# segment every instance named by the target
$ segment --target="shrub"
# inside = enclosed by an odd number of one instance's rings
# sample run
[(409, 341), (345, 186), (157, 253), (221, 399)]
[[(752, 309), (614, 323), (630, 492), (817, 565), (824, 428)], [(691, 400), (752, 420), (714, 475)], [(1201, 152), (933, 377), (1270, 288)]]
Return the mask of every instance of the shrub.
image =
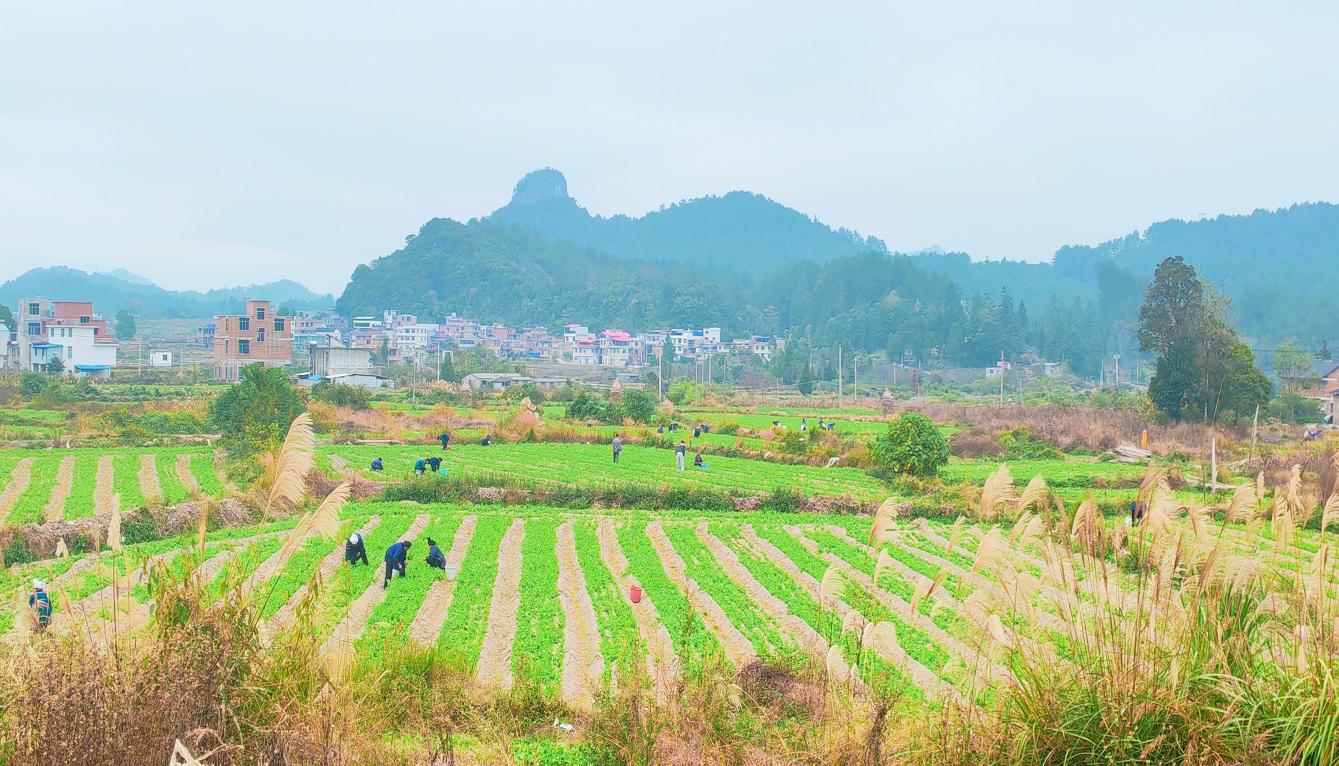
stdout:
[(624, 416), (638, 423), (649, 423), (655, 415), (656, 407), (656, 401), (652, 395), (641, 389), (629, 389), (623, 393), (619, 408)]
[(934, 476), (949, 460), (949, 444), (930, 419), (916, 412), (905, 412), (890, 423), (887, 432), (876, 439), (870, 450), (872, 458), (877, 465), (904, 474), (916, 476)]
[(356, 410), (366, 410), (370, 408), (369, 393), (363, 388), (326, 381), (322, 381), (313, 387), (311, 393), (312, 398), (339, 407), (344, 407)]
[(798, 491), (779, 486), (762, 500), (760, 507), (765, 510), (787, 513), (793, 513), (803, 508), (805, 503), (805, 496)]

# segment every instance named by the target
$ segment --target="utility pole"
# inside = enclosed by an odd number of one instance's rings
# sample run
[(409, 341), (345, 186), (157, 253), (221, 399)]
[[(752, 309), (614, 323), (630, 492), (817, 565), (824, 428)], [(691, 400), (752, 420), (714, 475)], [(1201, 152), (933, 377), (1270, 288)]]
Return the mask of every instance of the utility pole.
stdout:
[(658, 395), (657, 406), (659, 406), (659, 402), (664, 400), (664, 385), (663, 376), (664, 372), (663, 361), (663, 356), (664, 350), (662, 345), (660, 351), (657, 355), (658, 359)]
[(999, 403), (1002, 407), (1004, 403), (1005, 373), (1005, 357), (1003, 349), (1000, 356), (1000, 361), (998, 366), (1000, 378), (1000, 386)]
[(1120, 370), (1119, 364), (1120, 356), (1118, 353), (1113, 355), (1114, 365), (1114, 386), (1117, 392), (1119, 392)]
[(857, 355), (853, 360), (853, 386), (854, 394), (857, 398), (859, 397), (858, 374), (858, 368), (859, 356)]
[(841, 409), (843, 405), (843, 392), (842, 347), (839, 343), (837, 347), (838, 355), (838, 393), (839, 397), (838, 404), (838, 409)]

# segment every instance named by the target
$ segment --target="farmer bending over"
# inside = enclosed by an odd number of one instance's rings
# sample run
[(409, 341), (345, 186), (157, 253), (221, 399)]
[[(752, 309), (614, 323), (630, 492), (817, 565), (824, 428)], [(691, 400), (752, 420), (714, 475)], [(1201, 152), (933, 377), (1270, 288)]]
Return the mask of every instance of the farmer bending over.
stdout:
[(385, 562), (386, 570), (383, 588), (387, 588), (396, 571), (402, 578), (406, 576), (406, 568), (408, 552), (412, 544), (410, 541), (398, 541), (388, 548), (385, 555)]
[(427, 541), (429, 546), (429, 552), (426, 561), (429, 567), (445, 571), (446, 559), (435, 540), (429, 537)]
[(365, 565), (370, 565), (366, 552), (365, 544), (361, 534), (354, 532), (350, 536), (346, 542), (344, 556), (347, 563), (351, 565), (356, 565), (360, 560)]

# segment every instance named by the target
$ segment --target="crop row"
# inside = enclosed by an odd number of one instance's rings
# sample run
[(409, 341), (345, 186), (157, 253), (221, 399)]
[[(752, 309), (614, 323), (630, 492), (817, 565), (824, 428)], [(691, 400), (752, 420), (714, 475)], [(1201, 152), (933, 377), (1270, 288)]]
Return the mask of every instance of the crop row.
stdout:
[(468, 547), (459, 572), (451, 605), (437, 643), (438, 649), (463, 663), (472, 671), (479, 655), (486, 630), (492, 591), (498, 569), (498, 552), (511, 520), (501, 515), (487, 515), (480, 517), (474, 534)]
[(513, 672), (516, 677), (529, 676), (549, 692), (556, 692), (561, 675), (564, 649), (564, 614), (558, 596), (558, 564), (556, 556), (556, 528), (559, 522), (551, 518), (544, 520), (533, 520), (526, 524), (522, 544), (522, 557), (518, 622), (511, 655)]

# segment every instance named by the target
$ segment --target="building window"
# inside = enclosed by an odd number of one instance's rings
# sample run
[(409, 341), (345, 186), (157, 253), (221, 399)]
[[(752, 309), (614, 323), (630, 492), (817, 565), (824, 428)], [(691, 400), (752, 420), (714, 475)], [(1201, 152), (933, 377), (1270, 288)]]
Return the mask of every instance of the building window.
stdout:
[(90, 323), (90, 317), (87, 315), (81, 315), (79, 318), (79, 322), (82, 326)]
[(257, 329), (257, 341), (262, 343), (265, 341), (266, 333), (265, 328), (261, 327)]
[(239, 331), (248, 331), (250, 327), (250, 321), (248, 317), (241, 317), (239, 320)]
[(285, 320), (282, 318), (277, 318), (277, 316), (274, 320), (274, 328), (275, 332), (283, 332), (285, 327)]
[(256, 307), (256, 319), (261, 320), (265, 319), (265, 314), (266, 312), (264, 307)]
[(37, 322), (29, 322), (27, 325), (27, 334), (31, 336), (38, 336), (41, 332), (41, 324)]
[(40, 314), (40, 304), (36, 303), (30, 303), (29, 305), (28, 314), (31, 316), (36, 316)]
[(98, 336), (99, 332), (99, 328), (95, 327), (93, 329), (93, 334), (95, 337)]
[(249, 340), (238, 340), (238, 350), (239, 354), (244, 355), (249, 355)]

